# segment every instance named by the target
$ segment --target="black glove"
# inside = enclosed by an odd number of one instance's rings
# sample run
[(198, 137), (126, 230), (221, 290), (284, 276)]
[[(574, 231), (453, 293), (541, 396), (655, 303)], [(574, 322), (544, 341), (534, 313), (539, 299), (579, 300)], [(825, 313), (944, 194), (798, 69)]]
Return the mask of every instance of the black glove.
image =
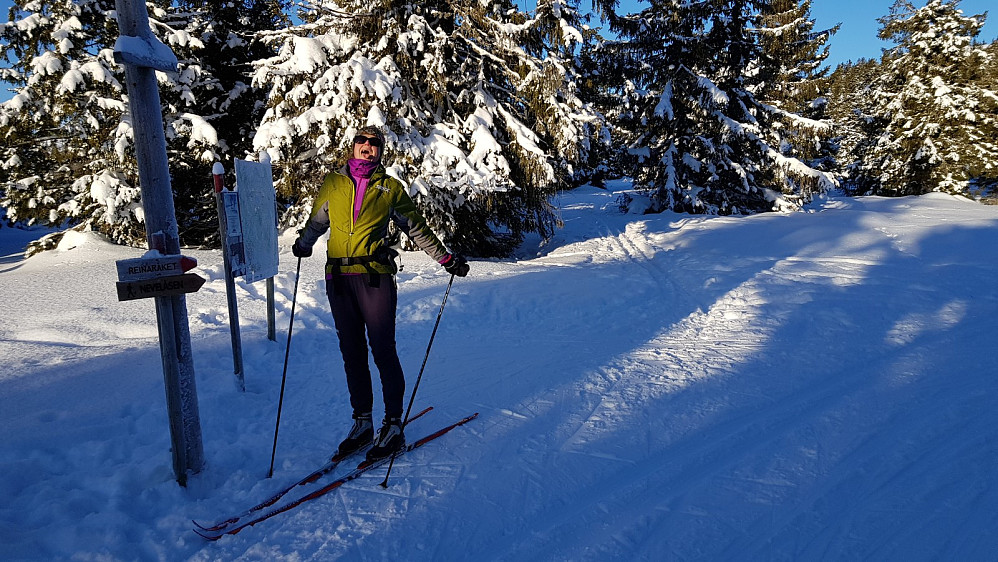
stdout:
[(467, 276), (470, 270), (470, 266), (468, 265), (467, 261), (463, 256), (456, 254), (452, 254), (449, 260), (442, 264), (447, 272), (459, 277), (463, 277)]
[(311, 256), (313, 251), (311, 247), (305, 247), (300, 244), (301, 240), (297, 239), (293, 245), (291, 250), (293, 255), (299, 258), (307, 258)]

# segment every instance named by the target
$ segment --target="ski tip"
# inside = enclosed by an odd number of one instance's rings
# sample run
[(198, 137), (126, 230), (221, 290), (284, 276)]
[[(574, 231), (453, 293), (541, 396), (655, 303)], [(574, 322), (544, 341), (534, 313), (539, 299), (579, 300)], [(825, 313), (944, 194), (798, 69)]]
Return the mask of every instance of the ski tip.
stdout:
[(221, 535), (210, 535), (203, 532), (195, 528), (193, 531), (205, 540), (214, 542), (221, 538)]
[(216, 532), (222, 529), (227, 526), (231, 522), (227, 521), (214, 525), (206, 525), (192, 519), (191, 521), (195, 526), (197, 530), (205, 532)]
[(210, 530), (208, 526), (197, 521), (198, 520), (191, 519), (192, 524), (194, 525), (196, 530), (208, 531)]
[(202, 524), (197, 521), (192, 519), (192, 523), (199, 529), (202, 531), (213, 532), (217, 532), (222, 530), (239, 520), (239, 517), (234, 517), (221, 522), (210, 526)]

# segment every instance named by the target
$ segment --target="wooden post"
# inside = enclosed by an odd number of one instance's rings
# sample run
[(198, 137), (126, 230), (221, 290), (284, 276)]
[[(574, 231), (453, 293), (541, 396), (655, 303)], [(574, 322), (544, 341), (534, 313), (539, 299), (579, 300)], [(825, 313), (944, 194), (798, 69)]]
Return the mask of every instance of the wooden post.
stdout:
[[(133, 0), (115, 0), (120, 34), (114, 50), (115, 60), (124, 65), (144, 213), (149, 246), (167, 255), (180, 255), (179, 235), (171, 187), (161, 104), (154, 70), (175, 70), (177, 62), (173, 52), (151, 34), (145, 2)], [(185, 295), (155, 297), (155, 303), (171, 436), (174, 472), (180, 486), (186, 486), (188, 473), (198, 473), (204, 464), (203, 448)]]

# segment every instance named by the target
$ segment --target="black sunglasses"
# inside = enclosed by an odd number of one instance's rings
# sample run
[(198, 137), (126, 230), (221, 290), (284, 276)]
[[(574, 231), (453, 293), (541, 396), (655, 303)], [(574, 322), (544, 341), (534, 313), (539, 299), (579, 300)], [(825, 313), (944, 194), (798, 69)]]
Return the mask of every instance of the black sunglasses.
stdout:
[(372, 147), (379, 148), (383, 147), (383, 142), (380, 138), (374, 137), (370, 137), (362, 135), (356, 135), (353, 140), (354, 144), (364, 144), (365, 142), (369, 143)]

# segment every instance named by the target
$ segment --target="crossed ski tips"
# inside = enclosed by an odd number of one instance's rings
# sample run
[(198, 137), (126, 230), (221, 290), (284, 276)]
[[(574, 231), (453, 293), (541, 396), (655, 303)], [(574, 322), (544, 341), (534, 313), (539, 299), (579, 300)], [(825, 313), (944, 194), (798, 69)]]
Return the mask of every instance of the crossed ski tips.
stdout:
[[(238, 522), (243, 518), (273, 505), (295, 488), (315, 482), (325, 475), (334, 471), (339, 465), (343, 461), (365, 451), (367, 447), (362, 448), (343, 455), (336, 454), (324, 465), (304, 477), (282, 489), (258, 504), (245, 510), (238, 514), (214, 524), (208, 525), (192, 520), (197, 529), (210, 532), (219, 532)], [(413, 416), (407, 421), (406, 425), (428, 413), (433, 407), (426, 408)]]
[[(417, 448), (476, 418), (479, 414), (475, 413), (449, 425), (444, 427), (414, 442), (407, 444), (399, 451), (392, 455), (372, 462), (364, 461), (357, 468), (343, 476), (301, 497), (282, 506), (266, 511), (247, 521), (243, 521), (245, 515), (236, 519), (236, 524), (228, 524), (215, 531), (197, 527), (193, 531), (206, 540), (215, 541), (226, 535), (233, 535), (245, 528), (256, 524), (294, 508), (306, 502), (323, 496), (347, 483), (360, 477), (369, 471), (389, 463), (392, 459)], [(264, 508), (263, 507), (249, 510), (249, 514)]]

